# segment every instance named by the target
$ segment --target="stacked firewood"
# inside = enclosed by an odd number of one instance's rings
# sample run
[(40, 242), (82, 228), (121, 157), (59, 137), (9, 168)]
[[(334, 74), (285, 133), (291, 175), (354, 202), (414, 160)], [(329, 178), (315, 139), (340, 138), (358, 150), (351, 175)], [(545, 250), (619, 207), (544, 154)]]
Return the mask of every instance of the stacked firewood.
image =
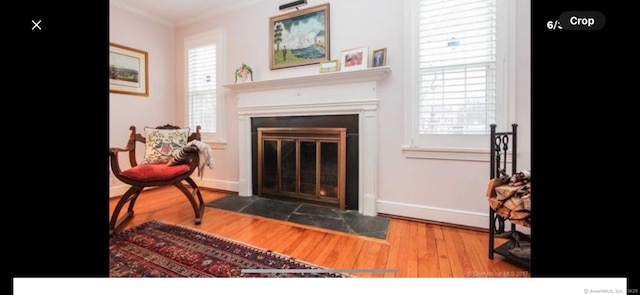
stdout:
[(513, 223), (529, 227), (531, 220), (531, 175), (530, 170), (518, 172), (512, 175), (501, 173), (500, 177), (492, 179), (489, 184), (489, 188), (487, 192), (488, 201), (492, 209), (494, 209), (498, 215), (508, 219)]

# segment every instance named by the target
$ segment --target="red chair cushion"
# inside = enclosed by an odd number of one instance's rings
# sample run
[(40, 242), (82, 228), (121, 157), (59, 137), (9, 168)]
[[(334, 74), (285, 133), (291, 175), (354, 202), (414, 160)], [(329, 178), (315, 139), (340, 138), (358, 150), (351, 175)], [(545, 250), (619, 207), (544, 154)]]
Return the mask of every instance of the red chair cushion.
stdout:
[(189, 172), (189, 165), (183, 164), (181, 165), (169, 166), (166, 164), (143, 164), (126, 170), (121, 173), (121, 175), (139, 181), (156, 181), (167, 180), (177, 176), (184, 173)]

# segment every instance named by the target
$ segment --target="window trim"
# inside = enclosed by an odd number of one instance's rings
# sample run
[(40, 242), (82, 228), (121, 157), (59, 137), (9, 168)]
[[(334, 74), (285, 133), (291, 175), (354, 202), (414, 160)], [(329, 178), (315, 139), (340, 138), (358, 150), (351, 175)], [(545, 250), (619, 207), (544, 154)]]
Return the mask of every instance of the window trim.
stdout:
[[(479, 145), (474, 146), (456, 145), (420, 145), (418, 139), (418, 108), (417, 83), (418, 63), (413, 61), (417, 59), (417, 48), (415, 44), (417, 40), (418, 0), (405, 1), (404, 10), (404, 42), (405, 54), (404, 63), (407, 77), (404, 81), (404, 142), (401, 148), (403, 155), (408, 158), (483, 161), (487, 159), (489, 149), (488, 144), (482, 143), (486, 136), (478, 135), (453, 135), (448, 138), (461, 137), (469, 138), (474, 137), (479, 138)], [(497, 10), (499, 23), (498, 39), (505, 38), (506, 42), (497, 59), (503, 61), (497, 65), (503, 74), (497, 85), (497, 94), (508, 98), (499, 101), (496, 110), (503, 113), (495, 115), (500, 118), (497, 124), (506, 126), (510, 122), (514, 122), (516, 113), (516, 91), (515, 87), (516, 75), (516, 4), (508, 0), (497, 0), (498, 7), (505, 8)], [(435, 139), (439, 135), (430, 135)]]
[(216, 29), (184, 37), (184, 51), (183, 55), (184, 65), (184, 88), (183, 92), (184, 98), (184, 120), (183, 125), (189, 125), (189, 91), (188, 87), (189, 83), (189, 64), (188, 60), (189, 56), (189, 48), (198, 44), (206, 44), (212, 42), (216, 44), (216, 132), (201, 132), (202, 141), (209, 144), (215, 149), (226, 149), (227, 144), (225, 112), (225, 94), (222, 80), (224, 79), (226, 71), (226, 64), (225, 60), (226, 52), (226, 35), (224, 30), (220, 29)]

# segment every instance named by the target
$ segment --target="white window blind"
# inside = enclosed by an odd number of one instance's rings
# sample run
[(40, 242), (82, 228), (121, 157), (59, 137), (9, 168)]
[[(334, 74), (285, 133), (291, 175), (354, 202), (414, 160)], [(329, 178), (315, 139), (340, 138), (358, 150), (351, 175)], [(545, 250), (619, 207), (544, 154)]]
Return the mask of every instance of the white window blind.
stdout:
[(422, 135), (435, 134), (489, 134), (489, 124), (496, 122), (496, 0), (420, 0), (418, 6), (418, 112), (418, 133)]
[(217, 128), (216, 120), (217, 94), (216, 59), (216, 44), (208, 44), (206, 45), (188, 49), (188, 110), (189, 126), (194, 131), (197, 125), (201, 126), (201, 132), (211, 133), (215, 133)]

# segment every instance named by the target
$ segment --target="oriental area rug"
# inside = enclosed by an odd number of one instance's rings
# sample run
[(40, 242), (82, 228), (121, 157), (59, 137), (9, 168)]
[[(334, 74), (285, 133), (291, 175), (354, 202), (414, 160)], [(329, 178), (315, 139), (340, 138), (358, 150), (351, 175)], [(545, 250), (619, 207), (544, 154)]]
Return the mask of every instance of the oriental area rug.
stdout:
[(278, 253), (258, 248), (236, 241), (193, 229), (160, 221), (154, 220), (123, 231), (110, 238), (109, 245), (109, 277), (275, 277), (328, 277), (343, 278), (352, 277), (347, 274), (336, 272)]

